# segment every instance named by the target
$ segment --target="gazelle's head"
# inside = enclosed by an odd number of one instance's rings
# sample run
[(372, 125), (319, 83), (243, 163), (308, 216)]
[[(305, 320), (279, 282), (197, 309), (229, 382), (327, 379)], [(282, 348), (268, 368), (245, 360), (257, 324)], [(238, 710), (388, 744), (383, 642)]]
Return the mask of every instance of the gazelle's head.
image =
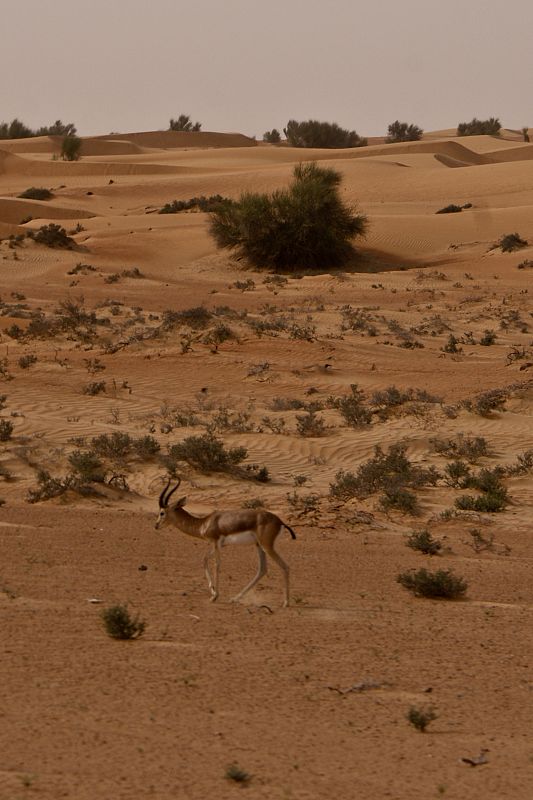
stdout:
[(175, 487), (168, 492), (171, 481), (169, 479), (159, 498), (159, 511), (155, 525), (156, 530), (163, 526), (168, 520), (168, 512), (181, 507), (186, 503), (186, 497), (181, 498), (169, 508), (169, 501), (174, 492), (177, 490), (181, 482), (179, 478)]

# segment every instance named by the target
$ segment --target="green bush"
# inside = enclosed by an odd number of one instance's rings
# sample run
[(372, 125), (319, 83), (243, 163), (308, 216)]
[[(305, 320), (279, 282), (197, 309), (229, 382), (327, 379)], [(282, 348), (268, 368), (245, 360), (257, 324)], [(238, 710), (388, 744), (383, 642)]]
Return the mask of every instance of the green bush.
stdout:
[(16, 118), (15, 118), (9, 123), (4, 122), (0, 123), (0, 139), (9, 139), (28, 138), (36, 135), (36, 133), (22, 122)]
[(420, 513), (420, 508), (416, 496), (410, 491), (400, 486), (392, 486), (384, 489), (384, 493), (380, 496), (380, 507), (386, 512), (391, 510), (395, 510), (415, 516)]
[(485, 135), (491, 135), (496, 136), (500, 135), (501, 124), (498, 118), (490, 118), (486, 120), (479, 120), (475, 117), (469, 122), (464, 122), (459, 124), (457, 128), (457, 135), (460, 136)]
[(0, 442), (8, 441), (11, 439), (14, 427), (12, 422), (8, 420), (4, 419), (0, 419)]
[(372, 419), (372, 412), (364, 405), (365, 397), (364, 392), (355, 384), (350, 385), (351, 394), (341, 397), (334, 397), (328, 398), (328, 405), (333, 408), (336, 408), (341, 414), (347, 425), (354, 428), (364, 427), (370, 424)]
[(406, 542), (407, 546), (424, 554), (429, 555), (435, 555), (439, 553), (442, 548), (442, 542), (433, 538), (432, 534), (426, 529), (417, 531), (413, 531), (409, 536)]
[(74, 135), (66, 135), (62, 142), (60, 155), (63, 160), (70, 161), (75, 161), (80, 160), (82, 144), (82, 139)]
[(456, 458), (464, 458), (474, 464), (480, 457), (486, 457), (491, 455), (490, 447), (487, 441), (484, 437), (478, 437), (466, 436), (460, 432), (455, 439), (447, 439), (433, 438), (429, 440), (430, 444), (437, 453)]
[(28, 355), (21, 356), (18, 360), (18, 364), (21, 369), (26, 369), (34, 365), (38, 360), (37, 356), (33, 354), (26, 354)]
[(396, 120), (388, 126), (388, 134), (386, 138), (386, 143), (395, 143), (413, 141), (417, 141), (421, 139), (424, 131), (416, 125)]
[(104, 482), (106, 473), (101, 461), (94, 453), (77, 450), (72, 453), (68, 459), (70, 465), (74, 473), (79, 477), (82, 482), (96, 482), (100, 483)]
[(132, 617), (126, 605), (117, 605), (105, 609), (100, 613), (107, 633), (110, 637), (121, 640), (130, 640), (139, 638), (144, 632), (146, 627), (146, 623), (140, 620), (138, 616)]
[(281, 140), (281, 136), (278, 130), (274, 128), (270, 131), (266, 131), (263, 136), (263, 141), (269, 143), (274, 144), (278, 144)]
[(423, 708), (411, 707), (405, 716), (411, 725), (421, 732), (425, 732), (428, 725), (437, 718), (437, 715), (431, 707), (427, 708)]
[(217, 194), (208, 197), (204, 196), (194, 197), (187, 200), (175, 200), (170, 203), (165, 204), (158, 212), (160, 214), (174, 214), (194, 209), (204, 212), (211, 212), (215, 210), (222, 204), (231, 204), (231, 199)]
[(288, 189), (275, 191), (272, 195), (245, 193), (238, 202), (223, 206), (212, 214), (210, 232), (219, 247), (232, 250), (256, 266), (277, 269), (323, 269), (344, 265), (354, 254), (352, 239), (364, 235), (367, 225), (366, 216), (355, 214), (353, 209), (344, 204), (338, 191), (341, 175), (333, 169), (319, 167), (315, 162), (295, 166), (294, 181)]
[(430, 572), (424, 568), (414, 571), (410, 571), (402, 573), (397, 577), (397, 582), (417, 596), (433, 598), (453, 599), (457, 599), (464, 596), (467, 590), (468, 586), (465, 580), (460, 577), (455, 575), (451, 570), (439, 570), (435, 572)]
[(59, 225), (54, 223), (41, 226), (36, 232), (29, 231), (27, 235), (39, 244), (43, 244), (51, 248), (57, 248), (72, 249), (76, 243), (67, 233), (65, 229)]
[(42, 187), (30, 187), (17, 196), (20, 198), (26, 199), (41, 200), (48, 200), (54, 197), (53, 193), (49, 189)]
[(129, 434), (116, 431), (110, 434), (102, 434), (91, 439), (91, 450), (99, 456), (113, 460), (122, 460), (131, 454), (134, 444), (134, 440)]
[(450, 204), (442, 208), (435, 212), (437, 214), (460, 213), (463, 209), (463, 207), (455, 204)]
[(503, 235), (497, 244), (497, 246), (501, 248), (502, 252), (513, 252), (520, 249), (528, 246), (528, 241), (521, 238), (518, 233), (513, 233), (509, 234)]
[(174, 131), (197, 132), (201, 130), (202, 124), (198, 122), (193, 123), (190, 116), (185, 114), (180, 114), (178, 118), (176, 119), (171, 118), (169, 122), (169, 130)]
[(326, 431), (325, 423), (322, 417), (317, 417), (315, 410), (308, 410), (306, 413), (296, 416), (297, 423), (296, 424), (298, 434), (305, 437), (321, 437)]
[(400, 488), (417, 488), (427, 485), (435, 485), (439, 477), (439, 473), (434, 467), (424, 468), (411, 463), (406, 454), (406, 446), (401, 444), (392, 444), (386, 454), (379, 445), (374, 448), (374, 457), (360, 465), (356, 474), (342, 471), (338, 472), (334, 483), (330, 485), (330, 495), (339, 499), (347, 500), (353, 497), (364, 498), (378, 491), (385, 490), (389, 491)]
[(299, 122), (290, 119), (283, 131), (290, 146), (306, 148), (353, 148), (367, 145), (367, 140), (361, 137), (354, 131), (349, 131), (340, 127), (337, 123), (322, 122), (315, 120), (310, 120)]
[(170, 330), (179, 325), (185, 325), (193, 329), (204, 329), (212, 319), (212, 313), (203, 306), (199, 306), (179, 311), (167, 310), (163, 312), (162, 326), (164, 330)]
[(205, 472), (228, 471), (241, 463), (247, 456), (247, 450), (243, 447), (226, 449), (222, 441), (211, 434), (187, 437), (180, 443), (169, 447), (169, 457), (172, 462), (184, 461), (200, 471)]

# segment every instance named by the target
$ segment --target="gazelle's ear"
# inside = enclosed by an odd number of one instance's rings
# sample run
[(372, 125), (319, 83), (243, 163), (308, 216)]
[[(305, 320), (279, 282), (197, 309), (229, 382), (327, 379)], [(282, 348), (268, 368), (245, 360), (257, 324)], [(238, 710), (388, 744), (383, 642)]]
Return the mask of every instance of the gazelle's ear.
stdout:
[(185, 496), (181, 498), (174, 504), (174, 508), (179, 508), (185, 505), (188, 498)]

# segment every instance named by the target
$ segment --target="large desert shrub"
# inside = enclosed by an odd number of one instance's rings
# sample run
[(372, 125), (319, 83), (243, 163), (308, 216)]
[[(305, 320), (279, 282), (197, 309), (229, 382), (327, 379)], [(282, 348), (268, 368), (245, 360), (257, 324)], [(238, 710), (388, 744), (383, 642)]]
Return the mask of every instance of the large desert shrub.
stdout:
[(68, 161), (76, 161), (80, 159), (82, 143), (81, 138), (71, 134), (64, 136), (61, 148), (61, 159)]
[(0, 123), (0, 139), (7, 139), (28, 138), (34, 136), (35, 132), (15, 117), (10, 123), (4, 122)]
[(283, 131), (289, 144), (294, 147), (313, 148), (349, 148), (367, 146), (367, 140), (361, 137), (354, 131), (350, 131), (341, 127), (336, 123), (323, 122), (316, 120), (309, 120), (300, 122), (290, 119)]
[(464, 122), (459, 124), (457, 128), (457, 135), (460, 136), (485, 135), (492, 135), (496, 136), (500, 134), (501, 124), (498, 118), (490, 118), (487, 120), (479, 120), (475, 117), (469, 122)]
[(210, 232), (219, 247), (233, 250), (256, 266), (278, 269), (321, 268), (338, 267), (346, 263), (353, 253), (352, 239), (364, 235), (367, 225), (366, 217), (343, 203), (338, 190), (342, 175), (335, 170), (321, 167), (312, 162), (297, 165), (294, 170), (294, 180), (288, 189), (275, 191), (272, 195), (252, 193), (241, 194), (240, 201), (224, 204), (212, 214)]
[(52, 199), (54, 195), (49, 189), (42, 187), (30, 187), (18, 195), (19, 198), (37, 200), (47, 200)]
[(202, 124), (198, 122), (193, 123), (189, 115), (184, 114), (180, 114), (178, 118), (176, 119), (171, 118), (169, 122), (169, 130), (175, 131), (196, 132), (200, 131)]
[(279, 131), (275, 128), (270, 131), (266, 131), (263, 136), (263, 141), (268, 143), (275, 144), (279, 143), (281, 140), (281, 136)]
[(424, 131), (416, 125), (396, 120), (388, 126), (388, 134), (386, 138), (386, 143), (393, 143), (413, 141), (417, 141), (421, 139)]

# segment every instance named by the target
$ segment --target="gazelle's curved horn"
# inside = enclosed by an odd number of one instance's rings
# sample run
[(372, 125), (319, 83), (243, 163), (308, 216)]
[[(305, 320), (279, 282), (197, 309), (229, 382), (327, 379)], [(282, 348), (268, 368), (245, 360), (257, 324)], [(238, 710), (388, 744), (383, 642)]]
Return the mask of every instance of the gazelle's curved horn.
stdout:
[(173, 494), (179, 487), (181, 483), (181, 478), (178, 478), (178, 481), (176, 485), (166, 496), (164, 501), (165, 505), (165, 507), (167, 507), (170, 499)]
[(170, 478), (160, 495), (159, 500), (159, 507), (164, 508), (166, 504), (165, 503), (165, 495), (171, 483)]

